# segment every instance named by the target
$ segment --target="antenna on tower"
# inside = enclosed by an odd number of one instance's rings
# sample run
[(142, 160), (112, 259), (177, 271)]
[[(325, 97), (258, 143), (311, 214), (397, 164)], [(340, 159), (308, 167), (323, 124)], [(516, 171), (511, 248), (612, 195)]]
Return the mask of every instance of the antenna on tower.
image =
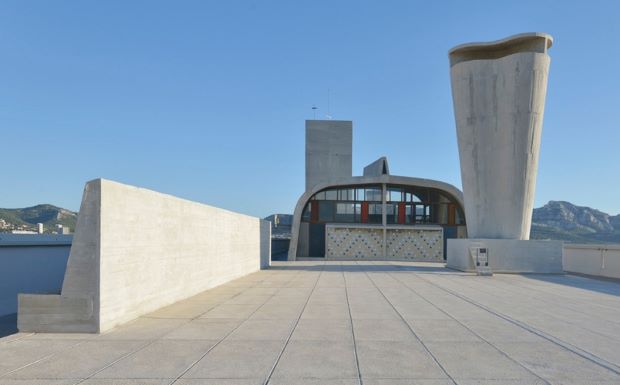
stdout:
[(328, 87), (327, 100), (327, 111), (326, 118), (331, 121), (332, 117), (330, 113), (330, 90)]
[(316, 120), (316, 110), (319, 108), (314, 105), (312, 106), (313, 114), (313, 119)]

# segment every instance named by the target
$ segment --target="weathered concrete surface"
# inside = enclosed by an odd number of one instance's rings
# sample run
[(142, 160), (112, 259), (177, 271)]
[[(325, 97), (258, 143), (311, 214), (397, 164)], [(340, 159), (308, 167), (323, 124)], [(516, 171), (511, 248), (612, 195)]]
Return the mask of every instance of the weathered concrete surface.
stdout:
[(562, 264), (563, 246), (563, 241), (535, 240), (493, 239), (448, 239), (447, 250), (447, 266), (461, 271), (474, 272), (476, 268), (470, 255), (470, 247), (474, 246), (486, 248), (488, 253), (489, 267), (493, 272), (502, 273), (526, 273), (559, 274), (563, 272)]
[(564, 246), (563, 263), (565, 271), (589, 275), (620, 279), (620, 245), (606, 244), (567, 244)]
[(547, 50), (553, 42), (550, 35), (535, 33), (513, 36), (497, 42), (465, 44), (454, 48), (450, 51), (452, 93), (458, 140), (468, 236), (472, 238), (529, 239), (537, 173), (548, 73), (550, 61)]
[(382, 157), (363, 168), (363, 176), (370, 177), (374, 176), (389, 175), (389, 167), (387, 157)]
[(270, 224), (259, 219), (152, 191), (105, 180), (99, 179), (86, 184), (72, 247), (60, 295), (19, 295), (18, 327), (21, 331), (56, 332), (101, 332), (144, 314), (255, 271), (269, 264), (270, 252)]
[(306, 191), (320, 183), (324, 183), (343, 178), (347, 178), (352, 176), (352, 121), (325, 120), (306, 120), (306, 159), (305, 163), (306, 171)]
[(282, 263), (199, 294), (102, 334), (16, 334), (0, 340), (0, 385), (98, 384), (192, 384), (311, 384), (315, 385), (392, 384), (491, 384), (495, 385), (538, 384), (581, 384), (608, 385), (620, 383), (620, 284), (567, 275), (500, 275), (483, 277), (446, 270), (438, 264), (390, 263), (329, 263), (298, 262)]

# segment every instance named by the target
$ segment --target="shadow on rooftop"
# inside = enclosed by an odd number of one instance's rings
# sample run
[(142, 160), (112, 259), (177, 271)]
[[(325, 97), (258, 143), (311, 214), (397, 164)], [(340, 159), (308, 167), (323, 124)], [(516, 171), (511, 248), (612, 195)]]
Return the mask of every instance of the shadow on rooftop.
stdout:
[(13, 334), (18, 333), (17, 324), (17, 313), (12, 313), (4, 316), (0, 316), (0, 338)]
[(268, 270), (285, 270), (294, 271), (298, 270), (305, 271), (350, 272), (416, 272), (423, 273), (464, 274), (437, 264), (430, 265), (402, 265), (385, 263), (371, 264), (366, 264), (362, 262), (361, 264), (333, 264), (322, 264), (323, 261), (316, 261), (319, 263), (312, 265), (304, 265), (303, 262), (299, 263), (282, 264), (272, 265)]
[(558, 275), (526, 274), (523, 275), (523, 277), (548, 283), (573, 287), (574, 288), (596, 292), (616, 296), (620, 296), (620, 280), (618, 279), (571, 274)]

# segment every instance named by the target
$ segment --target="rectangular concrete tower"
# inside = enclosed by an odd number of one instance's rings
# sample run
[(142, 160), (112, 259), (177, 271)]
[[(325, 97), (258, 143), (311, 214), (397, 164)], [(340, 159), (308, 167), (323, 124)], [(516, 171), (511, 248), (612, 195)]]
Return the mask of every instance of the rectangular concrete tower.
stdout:
[(322, 120), (306, 120), (306, 191), (311, 190), (316, 184), (324, 183), (343, 178), (348, 178), (352, 176), (352, 121)]

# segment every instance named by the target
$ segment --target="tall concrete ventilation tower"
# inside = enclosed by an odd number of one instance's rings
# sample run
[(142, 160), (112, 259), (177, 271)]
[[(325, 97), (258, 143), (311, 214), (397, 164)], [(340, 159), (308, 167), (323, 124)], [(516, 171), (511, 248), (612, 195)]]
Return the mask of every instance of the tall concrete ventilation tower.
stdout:
[[(449, 51), (452, 92), (458, 140), (468, 238), (486, 241), (481, 243), (486, 252), (493, 240), (529, 240), (536, 182), (545, 101), (550, 58), (547, 52), (553, 41), (552, 36), (541, 33), (527, 33), (488, 43), (472, 43), (458, 46)], [(503, 262), (514, 260), (521, 263), (525, 260), (522, 256), (534, 243), (515, 243), (505, 242), (489, 251), (489, 260), (495, 251), (497, 264), (498, 253), (504, 253)]]

